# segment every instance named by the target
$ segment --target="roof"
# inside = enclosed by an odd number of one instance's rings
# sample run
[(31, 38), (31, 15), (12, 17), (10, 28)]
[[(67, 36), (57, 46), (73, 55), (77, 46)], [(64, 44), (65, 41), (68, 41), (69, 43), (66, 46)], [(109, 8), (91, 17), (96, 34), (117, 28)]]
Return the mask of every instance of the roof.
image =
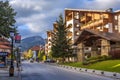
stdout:
[(34, 46), (30, 49), (34, 51), (40, 50), (43, 50), (43, 48), (44, 47), (40, 46), (36, 45), (38, 46)]
[(108, 12), (105, 10), (100, 10), (88, 9), (77, 9), (65, 8), (65, 10), (77, 11), (86, 12), (86, 11), (91, 12)]
[(10, 42), (1, 42), (0, 40), (0, 46), (2, 44), (6, 45), (10, 45)]
[(102, 32), (98, 31), (100, 32), (88, 29), (84, 29), (86, 30), (83, 30), (78, 38), (75, 42), (74, 44), (80, 43), (85, 37), (84, 35), (95, 35), (101, 38), (111, 41), (116, 42), (120, 42), (120, 34), (118, 33), (112, 33), (106, 32)]
[(6, 38), (0, 37), (0, 41), (8, 41)]
[(11, 49), (11, 47), (3, 45), (0, 45), (0, 49)]

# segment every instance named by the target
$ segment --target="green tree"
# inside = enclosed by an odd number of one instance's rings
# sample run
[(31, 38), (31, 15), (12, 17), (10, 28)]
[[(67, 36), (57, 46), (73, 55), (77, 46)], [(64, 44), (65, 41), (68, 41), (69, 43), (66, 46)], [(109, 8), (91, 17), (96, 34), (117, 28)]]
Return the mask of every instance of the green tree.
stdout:
[(5, 2), (1, 1), (0, 2), (0, 36), (2, 36), (9, 37), (9, 33), (10, 31), (15, 29), (16, 32), (16, 28), (13, 29), (11, 26), (14, 26), (15, 22), (16, 22), (15, 17), (16, 13), (12, 7), (10, 5), (8, 1), (3, 1)]
[(28, 52), (28, 58), (32, 58), (33, 57), (33, 53), (31, 49), (29, 49)]
[(53, 33), (54, 36), (52, 40), (52, 49), (51, 47), (52, 51), (52, 56), (58, 58), (62, 58), (62, 61), (66, 60), (65, 59), (65, 57), (67, 57), (72, 54), (72, 50), (71, 52), (72, 49), (70, 43), (70, 39), (67, 38), (67, 36), (68, 28), (66, 27), (65, 26), (62, 15), (60, 14), (58, 21), (56, 21), (57, 25), (57, 27), (55, 27), (56, 31), (56, 32)]
[(42, 50), (43, 51), (39, 50), (38, 55), (39, 56), (37, 56), (40, 61), (44, 60), (43, 59), (44, 53), (44, 51)]

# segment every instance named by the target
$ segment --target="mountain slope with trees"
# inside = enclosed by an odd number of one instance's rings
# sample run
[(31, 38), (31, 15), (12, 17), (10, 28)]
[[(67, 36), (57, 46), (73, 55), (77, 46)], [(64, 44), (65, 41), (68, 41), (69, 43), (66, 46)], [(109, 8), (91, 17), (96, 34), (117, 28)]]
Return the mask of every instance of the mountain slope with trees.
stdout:
[(39, 45), (45, 45), (45, 40), (40, 36), (31, 36), (33, 37), (28, 37), (24, 39), (22, 39), (21, 44), (22, 51), (25, 51), (34, 46)]

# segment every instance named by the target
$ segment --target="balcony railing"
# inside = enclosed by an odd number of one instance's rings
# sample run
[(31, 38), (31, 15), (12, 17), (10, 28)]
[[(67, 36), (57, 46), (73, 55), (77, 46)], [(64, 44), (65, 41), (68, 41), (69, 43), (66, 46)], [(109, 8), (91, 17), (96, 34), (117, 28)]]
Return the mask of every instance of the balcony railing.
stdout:
[(82, 26), (81, 25), (81, 29), (90, 28), (94, 26), (97, 26), (103, 24), (104, 25), (107, 21), (109, 19), (107, 19), (103, 18), (105, 19), (100, 19), (95, 21), (91, 21), (86, 24)]
[(84, 21), (88, 22), (91, 18), (90, 16), (82, 16), (80, 19), (81, 22), (86, 22)]

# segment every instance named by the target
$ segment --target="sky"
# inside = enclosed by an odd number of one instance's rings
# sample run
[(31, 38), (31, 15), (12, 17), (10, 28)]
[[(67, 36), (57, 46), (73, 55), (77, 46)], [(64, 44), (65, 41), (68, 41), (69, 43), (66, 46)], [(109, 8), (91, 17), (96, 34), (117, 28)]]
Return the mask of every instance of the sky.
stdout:
[[(19, 27), (18, 28), (18, 31), (22, 37), (23, 38), (24, 38), (37, 35), (37, 36), (41, 36), (41, 37), (45, 38), (47, 37), (46, 32), (47, 31), (52, 30), (53, 28), (53, 23), (57, 20), (59, 15), (62, 13), (64, 17), (64, 10), (65, 8), (80, 9), (97, 9), (104, 10), (109, 8), (113, 8), (113, 10), (119, 10), (120, 8), (120, 0), (7, 0), (10, 1), (10, 5), (14, 8), (17, 13), (16, 17), (15, 17), (17, 22), (16, 22), (15, 26)], [(0, 1), (4, 1), (6, 0), (2, 0)]]

